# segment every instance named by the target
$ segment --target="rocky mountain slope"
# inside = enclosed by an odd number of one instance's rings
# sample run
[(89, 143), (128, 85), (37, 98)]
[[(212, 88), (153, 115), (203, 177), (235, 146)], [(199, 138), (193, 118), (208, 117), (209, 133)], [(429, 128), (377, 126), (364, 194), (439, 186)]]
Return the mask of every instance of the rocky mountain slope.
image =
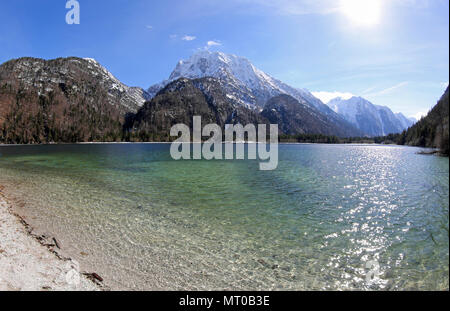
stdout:
[(240, 123), (244, 125), (251, 124), (266, 124), (267, 122), (257, 111), (247, 108), (237, 103), (228, 97), (222, 88), (221, 84), (217, 79), (211, 78), (189, 79), (181, 78), (169, 84), (163, 89), (150, 101), (146, 103), (138, 112), (131, 122), (126, 125), (128, 132), (135, 133), (135, 139), (144, 140), (169, 140), (169, 134), (172, 126), (180, 123), (185, 124), (192, 128), (193, 116), (202, 116), (202, 126), (212, 123), (218, 124), (223, 129), (226, 124), (235, 124)]
[(377, 106), (362, 97), (353, 97), (345, 101), (343, 98), (335, 98), (328, 103), (329, 107), (342, 116), (349, 122), (362, 131), (365, 135), (372, 136), (385, 136), (389, 134), (393, 134), (400, 133), (414, 124), (413, 120), (408, 119), (401, 114), (395, 114), (387, 107), (381, 106)]
[(23, 58), (9, 61), (0, 66), (0, 140), (9, 143), (35, 143), (113, 140), (119, 140), (122, 133), (122, 126), (124, 118), (127, 113), (135, 113), (148, 97), (143, 89), (127, 87), (119, 81), (103, 67), (92, 59), (83, 59), (71, 57), (46, 61), (42, 59), (30, 58)]
[(416, 123), (417, 121), (414, 117), (408, 118), (403, 114), (401, 113), (396, 113), (395, 115), (398, 120), (400, 124), (403, 129), (407, 129)]
[(279, 132), (288, 135), (305, 134), (319, 134), (344, 137), (347, 133), (333, 123), (328, 120), (324, 115), (315, 113), (316, 112), (300, 104), (296, 99), (289, 95), (282, 94), (272, 98), (267, 103), (261, 113), (262, 116), (268, 119), (271, 124), (279, 124)]

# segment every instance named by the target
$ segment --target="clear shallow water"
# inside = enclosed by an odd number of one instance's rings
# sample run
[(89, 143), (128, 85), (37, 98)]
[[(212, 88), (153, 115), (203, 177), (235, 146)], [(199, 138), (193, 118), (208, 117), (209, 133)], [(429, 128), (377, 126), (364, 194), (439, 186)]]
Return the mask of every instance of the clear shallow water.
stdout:
[[(114, 289), (176, 290), (180, 289), (247, 290), (349, 290), (353, 289), (424, 290), (449, 289), (449, 255), (449, 158), (418, 155), (415, 148), (385, 146), (321, 145), (280, 145), (280, 164), (275, 171), (258, 171), (258, 161), (172, 161), (169, 155), (170, 144), (134, 144), (130, 145), (81, 145), (0, 147), (0, 184), (6, 186), (5, 191), (32, 224), (59, 237), (65, 251), (81, 262), (84, 268), (99, 272)], [(366, 262), (374, 260), (380, 264), (380, 277), (368, 284)]]

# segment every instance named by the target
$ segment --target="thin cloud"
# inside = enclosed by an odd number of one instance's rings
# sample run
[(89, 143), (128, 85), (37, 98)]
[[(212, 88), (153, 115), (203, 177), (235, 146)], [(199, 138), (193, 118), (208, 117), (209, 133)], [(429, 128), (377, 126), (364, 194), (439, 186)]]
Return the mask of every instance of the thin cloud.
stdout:
[(151, 30), (153, 30), (153, 26), (149, 25), (146, 25), (146, 29)]
[(384, 89), (380, 91), (367, 94), (365, 94), (365, 96), (370, 97), (375, 97), (390, 94), (394, 92), (396, 90), (405, 86), (409, 84), (409, 82), (405, 81), (391, 87)]
[(196, 36), (186, 35), (181, 38), (183, 41), (192, 41), (196, 39)]
[(312, 93), (315, 97), (320, 99), (323, 103), (328, 104), (331, 100), (339, 97), (345, 100), (349, 99), (355, 96), (354, 94), (346, 92), (332, 92), (320, 91), (318, 92), (312, 92)]
[(361, 93), (363, 95), (370, 93), (376, 89), (376, 87), (370, 87), (368, 88)]

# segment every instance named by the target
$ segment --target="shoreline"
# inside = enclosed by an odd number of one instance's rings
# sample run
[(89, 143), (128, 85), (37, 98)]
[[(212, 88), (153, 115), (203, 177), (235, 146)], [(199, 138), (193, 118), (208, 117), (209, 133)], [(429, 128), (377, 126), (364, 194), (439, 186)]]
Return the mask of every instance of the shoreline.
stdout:
[(33, 233), (34, 230), (23, 217), (13, 211), (12, 204), (1, 191), (2, 187), (0, 185), (0, 291), (100, 291), (108, 289), (102, 283), (101, 277), (94, 273), (86, 273), (79, 271), (79, 263), (63, 255), (59, 250), (60, 245), (56, 238), (43, 235), (37, 235)]
[[(34, 144), (8, 144), (0, 143), (0, 147), (23, 146), (55, 146), (62, 145), (60, 146), (69, 145), (123, 145), (152, 144), (172, 144), (172, 142), (78, 142), (76, 143), (56, 143)], [(304, 142), (278, 142), (279, 145), (334, 145), (338, 146), (343, 145), (351, 145), (374, 146), (390, 146), (407, 147), (427, 149), (435, 149), (437, 148), (405, 145), (392, 144), (370, 143), (359, 142), (341, 143), (326, 143)], [(259, 144), (259, 142), (233, 142), (235, 144)], [(186, 143), (199, 144), (194, 142), (180, 142), (182, 143)], [(226, 141), (221, 144), (227, 144), (232, 143)]]
[[(422, 155), (430, 155), (437, 156), (448, 157), (448, 155), (440, 153), (438, 149), (430, 147), (425, 147), (405, 145), (372, 143), (359, 143), (355, 142), (347, 143), (325, 143), (303, 142), (279, 142), (278, 145), (315, 145), (338, 146), (361, 146), (384, 147), (404, 147), (422, 149), (415, 154)], [(23, 147), (30, 146), (28, 147), (39, 146), (53, 146), (76, 145), (137, 145), (141, 144), (145, 145), (166, 144), (173, 144), (170, 142), (79, 142), (77, 143), (59, 143), (37, 144), (6, 144), (0, 143), (0, 148), (5, 147)], [(257, 142), (234, 142), (234, 144), (240, 143), (249, 144), (260, 144)], [(224, 142), (221, 144), (229, 144), (229, 142)], [(1, 158), (1, 152), (0, 155)]]

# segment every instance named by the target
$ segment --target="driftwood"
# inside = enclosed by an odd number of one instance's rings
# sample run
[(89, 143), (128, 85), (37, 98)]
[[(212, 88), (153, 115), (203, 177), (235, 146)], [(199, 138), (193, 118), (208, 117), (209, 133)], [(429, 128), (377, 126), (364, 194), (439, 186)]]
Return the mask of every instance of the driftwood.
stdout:
[(96, 281), (103, 282), (103, 278), (96, 273), (81, 273), (84, 275), (89, 279), (93, 281)]
[(60, 244), (56, 239), (57, 238), (52, 237), (54, 238), (52, 239), (55, 245), (58, 249), (61, 249)]
[[(39, 234), (33, 233), (34, 229), (25, 219), (25, 218), (14, 212), (9, 208), (8, 208), (12, 215), (14, 215), (24, 227), (27, 233), (33, 238), (48, 249), (48, 251), (55, 255), (59, 260), (66, 261), (71, 261), (72, 259), (68, 257), (63, 256), (58, 252), (54, 250), (54, 246), (61, 250), (61, 245), (58, 240), (54, 236), (49, 243), (49, 238), (48, 234)], [(103, 282), (103, 278), (96, 273), (81, 273), (84, 275), (90, 280), (99, 286), (103, 290), (108, 290), (108, 288), (104, 286), (101, 282)], [(51, 287), (43, 287), (42, 290), (51, 290)], [(5, 197), (1, 193), (0, 196), (8, 203)], [(0, 253), (5, 252), (0, 249)]]

